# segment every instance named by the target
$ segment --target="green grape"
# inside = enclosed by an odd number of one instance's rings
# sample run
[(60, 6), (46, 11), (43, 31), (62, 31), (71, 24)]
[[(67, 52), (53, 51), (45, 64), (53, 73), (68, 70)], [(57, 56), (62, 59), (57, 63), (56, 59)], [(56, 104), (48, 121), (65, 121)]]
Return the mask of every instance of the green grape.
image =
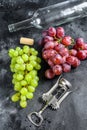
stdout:
[(14, 94), (20, 98), (20, 92), (17, 92)]
[(27, 85), (27, 81), (25, 80), (23, 80), (20, 82), (21, 86), (26, 86)]
[(19, 64), (23, 64), (24, 62), (22, 58), (20, 57), (22, 56), (18, 56), (17, 59), (17, 63)]
[(14, 55), (14, 49), (10, 49), (8, 53), (10, 57), (13, 57)]
[(25, 79), (28, 83), (30, 83), (32, 79), (32, 76), (30, 74), (26, 74)]
[(14, 72), (14, 68), (11, 64), (10, 66), (11, 72)]
[(23, 54), (22, 57), (22, 58), (24, 61), (25, 62), (29, 61), (28, 60), (28, 55), (27, 54)]
[(38, 53), (34, 48), (30, 48), (30, 53), (33, 55), (37, 55)]
[(26, 108), (27, 106), (27, 101), (23, 101), (25, 100), (21, 101), (20, 100), (20, 105), (22, 108)]
[(17, 74), (16, 80), (17, 79), (19, 81), (23, 79), (23, 75), (21, 74)]
[(35, 51), (35, 49), (34, 48), (30, 48), (30, 53), (33, 54), (31, 53)]
[(21, 92), (21, 94), (25, 96), (26, 95), (28, 91), (27, 88), (22, 88), (20, 92)]
[(21, 101), (26, 101), (26, 96), (21, 95), (20, 97)]
[(34, 70), (33, 69), (33, 65), (31, 64), (27, 64), (26, 67), (28, 71)]
[(16, 49), (14, 52), (14, 56), (17, 57), (18, 55), (18, 51)]
[(16, 62), (16, 58), (14, 56), (11, 61), (11, 64), (15, 64)]
[(21, 71), (25, 70), (25, 64), (21, 64), (20, 69)]
[(10, 66), (11, 72), (14, 72), (14, 65), (11, 64)]
[(13, 79), (16, 79), (16, 75), (17, 76), (15, 72), (13, 75)]
[(11, 72), (14, 72), (14, 70), (15, 69), (11, 68)]
[(22, 70), (21, 70), (17, 72), (17, 74), (21, 74), (24, 75), (26, 73)]
[(16, 51), (20, 51), (22, 49), (20, 47), (16, 47)]
[(37, 71), (35, 70), (33, 70), (28, 73), (33, 77), (35, 77), (37, 75)]
[(22, 75), (22, 78), (24, 73), (25, 72), (20, 71), (18, 72), (17, 70), (17, 72), (13, 74), (13, 78), (19, 82), (21, 80), (18, 80), (18, 75)]
[(36, 75), (34, 79), (37, 81), (39, 81), (39, 77), (37, 76)]
[(17, 83), (15, 82), (18, 82), (16, 78), (13, 78), (12, 83), (15, 84)]
[(41, 58), (37, 57), (36, 61), (39, 63), (41, 63)]
[(38, 70), (42, 67), (40, 65), (41, 61), (41, 60), (38, 56), (37, 58), (38, 52), (38, 51), (33, 48), (31, 48), (28, 46), (23, 46), (23, 49), (19, 48), (21, 47), (16, 47), (16, 49), (10, 49), (8, 54), (11, 58), (11, 62), (10, 67), (12, 72), (14, 72), (12, 82), (14, 85), (14, 90), (19, 92), (15, 94), (11, 97), (11, 98), (13, 102), (15, 102), (19, 100), (20, 100), (20, 105), (23, 109), (24, 108), (28, 105), (27, 104), (26, 100), (28, 99), (32, 99), (33, 97), (33, 92), (35, 92), (35, 89), (38, 85), (39, 77), (37, 75)]
[(14, 66), (15, 70), (20, 70), (20, 64), (15, 64), (15, 68)]
[(21, 48), (18, 52), (19, 55), (21, 56), (23, 54), (23, 50)]
[(28, 91), (31, 92), (35, 92), (35, 87), (31, 86), (28, 86)]
[(26, 96), (28, 99), (32, 99), (33, 97), (33, 93), (32, 92), (28, 92)]
[(22, 87), (21, 86), (19, 82), (16, 82), (14, 88), (15, 91), (20, 91)]
[(11, 99), (14, 103), (15, 102), (19, 101), (19, 96), (17, 94), (13, 94), (15, 95), (12, 95)]
[(37, 62), (32, 60), (31, 62), (30, 60), (30, 63), (34, 68), (37, 64)]
[(15, 79), (12, 79), (12, 83), (15, 84)]
[(14, 88), (15, 91), (20, 91), (22, 87), (20, 86), (15, 85)]
[(36, 56), (32, 55), (29, 57), (30, 62), (31, 61), (33, 60), (34, 61), (38, 58)]
[(35, 50), (35, 52), (34, 50), (32, 54), (36, 56), (38, 55), (38, 51)]
[(27, 54), (28, 54), (30, 49), (29, 46), (24, 46), (23, 48), (23, 52)]
[(36, 71), (35, 69), (30, 72), (36, 76), (37, 74), (37, 69)]
[(36, 70), (40, 70), (41, 68), (40, 64), (37, 63), (35, 67)]
[(18, 70), (14, 68), (14, 72), (16, 73), (20, 70)]
[(12, 68), (13, 70), (14, 66), (13, 64), (12, 64), (10, 64), (10, 68)]
[(38, 86), (38, 81), (34, 79), (32, 80), (31, 81), (31, 86), (36, 87)]

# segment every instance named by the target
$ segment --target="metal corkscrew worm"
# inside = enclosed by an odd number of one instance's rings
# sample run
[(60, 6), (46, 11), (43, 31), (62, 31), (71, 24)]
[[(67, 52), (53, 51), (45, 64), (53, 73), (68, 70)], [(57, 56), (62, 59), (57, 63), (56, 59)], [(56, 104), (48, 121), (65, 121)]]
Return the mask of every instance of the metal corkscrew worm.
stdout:
[[(38, 112), (32, 112), (28, 115), (28, 119), (36, 126), (40, 126), (42, 124), (43, 120), (42, 114), (47, 107), (49, 106), (53, 107), (51, 108), (54, 109), (54, 110), (59, 108), (61, 103), (62, 103), (65, 98), (72, 92), (73, 92), (73, 90), (72, 86), (70, 82), (64, 78), (63, 78), (60, 76), (57, 81), (50, 90), (42, 95), (42, 99), (46, 102), (45, 106)], [(35, 122), (32, 117), (34, 116), (37, 117), (39, 121), (40, 122)]]

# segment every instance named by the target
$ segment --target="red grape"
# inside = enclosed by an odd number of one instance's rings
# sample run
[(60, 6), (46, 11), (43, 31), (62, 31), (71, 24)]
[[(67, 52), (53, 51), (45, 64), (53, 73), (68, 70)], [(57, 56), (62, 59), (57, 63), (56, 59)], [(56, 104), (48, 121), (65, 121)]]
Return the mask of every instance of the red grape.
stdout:
[(62, 63), (63, 65), (66, 61), (67, 56), (63, 56), (62, 59), (63, 59)]
[(54, 47), (58, 45), (59, 43), (56, 41), (54, 41)]
[(54, 64), (51, 58), (50, 59), (49, 58), (47, 62), (50, 67), (53, 67), (54, 65)]
[(74, 67), (78, 67), (80, 64), (80, 60), (76, 57), (75, 56), (74, 62), (72, 66)]
[(76, 45), (78, 44), (74, 44), (73, 49), (78, 50), (79, 50), (78, 46)]
[(76, 43), (78, 49), (80, 49), (80, 50), (85, 48), (85, 43), (81, 42), (77, 42), (79, 43)]
[(69, 50), (69, 54), (73, 56), (76, 56), (77, 52), (78, 51), (74, 49), (70, 49), (72, 50)]
[(60, 43), (58, 43), (58, 44), (54, 46), (54, 48), (57, 52), (58, 51), (63, 48), (64, 48), (64, 45)]
[(44, 59), (48, 59), (56, 55), (57, 53), (55, 50), (51, 49), (48, 50), (47, 48), (47, 50), (43, 50), (42, 55), (42, 56)]
[(73, 47), (73, 49), (78, 50), (76, 51), (82, 50), (86, 48), (87, 48), (85, 45), (85, 43), (80, 43), (82, 44), (75, 44)]
[(42, 53), (42, 57), (45, 59), (46, 59), (50, 58), (48, 56), (48, 50), (44, 50)]
[(87, 50), (84, 50), (84, 51), (86, 54), (86, 59), (87, 57)]
[(51, 70), (53, 69), (47, 69), (45, 72), (45, 77), (49, 79), (52, 79), (55, 75), (53, 71)]
[(76, 44), (80, 44), (85, 42), (84, 41), (83, 38), (77, 38), (76, 40)]
[(84, 50), (80, 50), (78, 51), (76, 57), (77, 55), (78, 59), (82, 60), (86, 59), (86, 54)]
[(43, 46), (42, 51), (42, 53), (46, 50)]
[(44, 45), (45, 50), (46, 49), (53, 49), (54, 47), (54, 42), (50, 41), (48, 42)]
[(66, 62), (70, 65), (73, 65), (74, 63), (75, 57), (70, 55), (66, 58)]
[(44, 37), (48, 35), (48, 30), (44, 30), (42, 33), (43, 38)]
[(85, 42), (84, 46), (84, 50), (87, 50), (87, 44)]
[(43, 39), (40, 39), (38, 43), (38, 44), (43, 46), (44, 44), (44, 43)]
[(83, 38), (80, 38), (76, 39), (76, 44), (77, 48), (76, 46), (77, 50), (79, 50), (83, 49), (81, 50), (85, 49), (85, 44)]
[(72, 66), (73, 67), (78, 67), (80, 64), (80, 60), (83, 60), (87, 58), (87, 45), (84, 41), (83, 38), (77, 38), (75, 44), (72, 46), (74, 39), (73, 40), (71, 36), (67, 36), (66, 37), (65, 32), (63, 27), (57, 27), (56, 29), (53, 27), (49, 27), (49, 29), (45, 31), (44, 31), (42, 35), (43, 35), (42, 40), (40, 42), (41, 45), (44, 45), (42, 51), (42, 56), (48, 64), (50, 67), (50, 69), (46, 70), (45, 75), (48, 79), (52, 79), (55, 75), (59, 75), (63, 73), (61, 72), (70, 72)]
[(71, 68), (71, 65), (70, 65), (66, 63), (65, 62), (62, 66), (63, 72), (70, 72)]
[(62, 60), (63, 62), (62, 57), (62, 56), (58, 54), (56, 54), (52, 59), (54, 64), (62, 64)]
[(56, 34), (56, 29), (53, 27), (49, 27), (48, 32), (49, 36), (54, 37)]
[(62, 66), (60, 65), (55, 65), (55, 67), (54, 65), (52, 69), (55, 75), (59, 75), (62, 74)]
[(53, 37), (47, 36), (44, 37), (44, 42), (47, 43), (45, 42), (53, 41)]
[(49, 58), (54, 57), (57, 53), (55, 50), (51, 49), (49, 49), (48, 52), (48, 56)]
[(72, 38), (69, 36), (65, 36), (62, 40), (62, 45), (63, 43), (66, 47), (67, 46), (71, 45), (72, 41)]
[(59, 39), (60, 38), (64, 37), (65, 33), (64, 28), (62, 27), (58, 27), (56, 30), (56, 35)]
[(62, 56), (69, 56), (69, 52), (67, 48), (63, 48), (59, 50), (59, 54)]

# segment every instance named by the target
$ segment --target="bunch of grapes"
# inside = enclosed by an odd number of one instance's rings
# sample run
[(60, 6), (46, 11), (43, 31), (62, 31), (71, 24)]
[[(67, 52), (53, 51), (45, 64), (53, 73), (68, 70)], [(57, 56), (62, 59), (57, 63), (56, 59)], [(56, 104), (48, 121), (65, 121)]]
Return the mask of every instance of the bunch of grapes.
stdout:
[(11, 62), (10, 66), (11, 70), (13, 73), (13, 78), (12, 82), (14, 85), (15, 94), (14, 95), (13, 94), (11, 98), (13, 102), (16, 102), (20, 100), (20, 105), (23, 109), (24, 108), (27, 106), (27, 99), (31, 99), (33, 98), (33, 94), (35, 91), (35, 89), (38, 85), (39, 78), (37, 74), (37, 71), (41, 69), (40, 62), (41, 64), (41, 60), (38, 56), (37, 57), (38, 53), (34, 48), (29, 48), (29, 46), (23, 46), (23, 49), (19, 48), (21, 47), (16, 47), (16, 49), (10, 49), (9, 51), (9, 55), (11, 58)]
[(72, 37), (68, 35), (69, 36), (65, 35), (65, 32), (63, 27), (57, 27), (56, 29), (53, 27), (48, 27), (50, 28), (42, 33), (43, 37), (40, 42), (40, 43), (43, 47), (42, 52), (42, 57), (43, 57), (50, 67), (50, 68), (46, 70), (45, 75), (48, 79), (52, 79), (55, 75), (60, 75), (64, 72), (70, 72), (71, 68), (76, 67), (78, 67), (80, 65), (80, 61), (86, 59), (87, 57), (87, 45), (84, 41), (83, 38), (77, 38), (76, 40), (72, 39)]

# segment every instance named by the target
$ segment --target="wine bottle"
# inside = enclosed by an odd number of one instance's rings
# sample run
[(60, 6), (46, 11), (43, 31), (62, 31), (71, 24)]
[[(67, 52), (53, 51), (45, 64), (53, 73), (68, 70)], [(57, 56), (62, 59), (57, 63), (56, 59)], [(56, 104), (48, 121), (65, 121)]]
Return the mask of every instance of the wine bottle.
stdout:
[(23, 21), (16, 23), (8, 25), (8, 28), (10, 32), (18, 31), (19, 30), (28, 28), (33, 27), (40, 29), (46, 28), (50, 26), (58, 26), (65, 23), (69, 22), (78, 18), (82, 18), (87, 16), (87, 1), (85, 0), (67, 0), (67, 1), (59, 3), (46, 7), (38, 9), (33, 15), (30, 19), (27, 19)]

